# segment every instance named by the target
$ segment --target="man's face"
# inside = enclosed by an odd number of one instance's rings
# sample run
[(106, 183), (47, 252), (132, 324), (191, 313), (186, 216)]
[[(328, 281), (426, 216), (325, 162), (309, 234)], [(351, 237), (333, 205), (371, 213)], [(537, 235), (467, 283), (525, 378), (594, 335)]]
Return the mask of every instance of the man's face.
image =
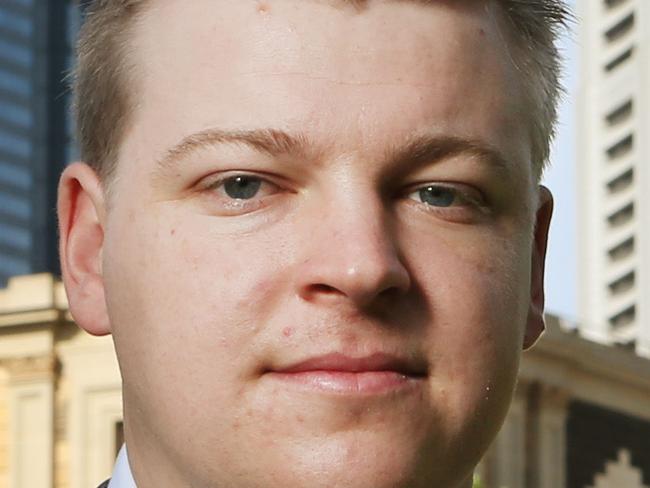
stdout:
[(514, 383), (530, 301), (534, 187), (526, 128), (522, 122), (519, 87), (493, 12), (480, 2), (437, 1), (428, 7), (409, 2), (373, 2), (361, 10), (320, 1), (160, 1), (154, 2), (133, 35), (136, 109), (122, 149), (104, 229), (103, 276), (110, 321), (123, 376), (127, 440), (132, 468), (144, 486), (157, 480), (166, 486), (229, 487), (455, 487), (464, 482), (505, 416)]

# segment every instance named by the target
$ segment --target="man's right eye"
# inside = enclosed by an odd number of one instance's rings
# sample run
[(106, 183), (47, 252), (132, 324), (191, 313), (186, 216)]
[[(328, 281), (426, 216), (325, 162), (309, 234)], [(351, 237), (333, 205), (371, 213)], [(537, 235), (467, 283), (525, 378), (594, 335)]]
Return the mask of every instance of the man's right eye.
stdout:
[(282, 188), (265, 178), (254, 174), (230, 172), (209, 179), (202, 186), (201, 192), (208, 198), (211, 207), (216, 210), (215, 214), (227, 216), (243, 215), (263, 208), (267, 203), (267, 199), (282, 191)]
[(227, 179), (222, 182), (224, 192), (231, 198), (239, 200), (248, 200), (255, 197), (258, 193), (263, 183), (261, 179), (257, 177), (245, 175), (241, 175), (237, 176), (234, 176)]

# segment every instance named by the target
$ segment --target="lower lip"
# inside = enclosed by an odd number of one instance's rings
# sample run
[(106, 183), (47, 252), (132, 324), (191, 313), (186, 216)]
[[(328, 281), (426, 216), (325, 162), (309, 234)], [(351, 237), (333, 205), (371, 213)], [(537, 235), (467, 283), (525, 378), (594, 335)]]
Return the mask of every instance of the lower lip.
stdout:
[(410, 388), (421, 382), (425, 378), (404, 375), (393, 371), (365, 371), (359, 372), (315, 370), (295, 373), (270, 372), (266, 374), (274, 379), (296, 385), (304, 389), (333, 393), (351, 395), (369, 395), (395, 392)]

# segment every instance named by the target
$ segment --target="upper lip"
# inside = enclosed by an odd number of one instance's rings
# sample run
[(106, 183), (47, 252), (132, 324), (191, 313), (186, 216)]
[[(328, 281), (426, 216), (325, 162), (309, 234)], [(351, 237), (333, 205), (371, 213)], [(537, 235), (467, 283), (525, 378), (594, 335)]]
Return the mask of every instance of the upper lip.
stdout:
[(360, 357), (353, 357), (340, 353), (331, 353), (312, 357), (275, 370), (273, 371), (287, 374), (314, 371), (357, 372), (371, 372), (388, 371), (395, 372), (409, 376), (424, 376), (426, 373), (426, 369), (415, 362), (401, 357), (390, 354), (380, 352)]

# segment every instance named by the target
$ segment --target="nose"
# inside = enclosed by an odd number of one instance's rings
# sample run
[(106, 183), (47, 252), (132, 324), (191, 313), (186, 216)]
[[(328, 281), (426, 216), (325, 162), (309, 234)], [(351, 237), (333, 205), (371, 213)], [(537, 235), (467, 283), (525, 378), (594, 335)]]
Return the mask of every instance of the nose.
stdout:
[(406, 293), (411, 286), (411, 277), (399, 254), (397, 243), (385, 212), (380, 204), (370, 206), (361, 204), (358, 210), (352, 211), (350, 207), (339, 212), (330, 209), (306, 234), (310, 244), (302, 248), (307, 250), (307, 255), (303, 257), (299, 277), (299, 294), (302, 299), (311, 302), (329, 302), (339, 300), (347, 300), (360, 309), (368, 308), (378, 300)]

